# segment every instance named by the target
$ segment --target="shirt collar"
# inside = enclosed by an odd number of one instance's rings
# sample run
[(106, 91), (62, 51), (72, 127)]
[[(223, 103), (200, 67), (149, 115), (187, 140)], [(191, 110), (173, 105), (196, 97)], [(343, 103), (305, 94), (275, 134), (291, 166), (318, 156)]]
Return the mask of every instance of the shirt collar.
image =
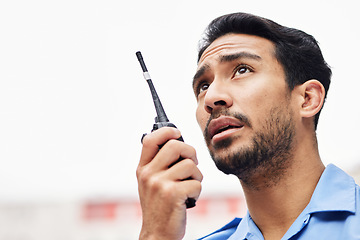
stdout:
[(251, 220), (251, 218), (248, 211), (247, 212), (247, 213), (241, 221), (238, 226), (234, 233), (234, 234), (230, 235), (232, 236), (227, 240), (233, 240), (237, 239), (241, 240), (246, 239), (248, 233), (249, 234), (251, 232), (249, 227), (249, 223)]
[[(310, 201), (310, 202), (301, 215), (305, 214), (305, 215), (317, 212), (330, 211), (346, 211), (355, 213), (355, 189), (356, 185), (354, 179), (333, 164), (329, 164), (326, 168), (321, 176)], [(230, 240), (251, 238), (249, 235), (258, 235), (262, 236), (259, 230), (251, 218), (251, 217), (248, 211), (246, 215), (240, 222), (236, 230), (229, 239)]]
[(326, 211), (346, 211), (354, 213), (356, 208), (355, 203), (355, 187), (356, 185), (354, 179), (333, 164), (329, 164), (324, 171), (317, 185), (310, 201), (307, 207), (307, 213), (321, 212)]

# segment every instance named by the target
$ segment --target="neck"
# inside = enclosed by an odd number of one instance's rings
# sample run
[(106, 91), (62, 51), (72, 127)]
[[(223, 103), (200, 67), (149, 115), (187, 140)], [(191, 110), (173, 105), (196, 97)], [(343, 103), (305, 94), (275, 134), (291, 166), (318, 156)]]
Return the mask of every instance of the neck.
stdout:
[(276, 182), (272, 182), (272, 184), (268, 184), (269, 180), (265, 173), (261, 173), (254, 175), (253, 181), (249, 184), (242, 181), (241, 180), (250, 215), (262, 233), (265, 239), (280, 239), (286, 232), (295, 220), (308, 204), (314, 191), (320, 177), (325, 168), (321, 161), (317, 151), (314, 151), (313, 154), (304, 154), (294, 155), (301, 157), (294, 158), (291, 165), (284, 171), (282, 176), (278, 178)]

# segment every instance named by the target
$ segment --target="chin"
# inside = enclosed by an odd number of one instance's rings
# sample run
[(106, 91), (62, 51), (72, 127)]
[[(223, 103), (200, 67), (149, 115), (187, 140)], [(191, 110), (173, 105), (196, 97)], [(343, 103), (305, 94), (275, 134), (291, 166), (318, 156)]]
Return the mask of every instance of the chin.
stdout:
[(215, 143), (211, 143), (211, 146), (209, 148), (213, 153), (217, 152), (222, 153), (226, 153), (228, 154), (234, 151), (240, 151), (238, 150), (245, 147), (250, 147), (251, 143), (246, 141), (243, 136), (234, 136), (232, 137), (226, 138)]
[(241, 142), (239, 138), (229, 138), (219, 141), (215, 144), (214, 144), (209, 147), (208, 148), (211, 156), (215, 163), (220, 161), (225, 163), (229, 161), (228, 159), (230, 155), (231, 156), (241, 154), (242, 152), (246, 152), (246, 149), (251, 148), (251, 144), (247, 144), (243, 142)]

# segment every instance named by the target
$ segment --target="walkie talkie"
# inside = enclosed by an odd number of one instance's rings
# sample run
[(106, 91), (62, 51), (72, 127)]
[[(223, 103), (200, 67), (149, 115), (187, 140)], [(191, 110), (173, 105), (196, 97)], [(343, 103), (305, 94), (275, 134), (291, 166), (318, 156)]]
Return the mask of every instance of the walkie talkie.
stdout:
[[(176, 126), (168, 120), (168, 119), (162, 105), (157, 93), (152, 82), (151, 78), (144, 61), (142, 55), (140, 51), (139, 50), (136, 54), (136, 55), (141, 66), (143, 73), (143, 75), (149, 86), (157, 114), (157, 116), (155, 119), (155, 123), (154, 123), (152, 131), (154, 131), (162, 127), (172, 127), (176, 128)], [(188, 198), (185, 202), (187, 208), (191, 208), (195, 206), (196, 205), (196, 201), (192, 198)], [(184, 142), (183, 138), (181, 136), (178, 140)], [(182, 160), (183, 159), (179, 159), (178, 161)], [(161, 148), (161, 146), (158, 147)]]

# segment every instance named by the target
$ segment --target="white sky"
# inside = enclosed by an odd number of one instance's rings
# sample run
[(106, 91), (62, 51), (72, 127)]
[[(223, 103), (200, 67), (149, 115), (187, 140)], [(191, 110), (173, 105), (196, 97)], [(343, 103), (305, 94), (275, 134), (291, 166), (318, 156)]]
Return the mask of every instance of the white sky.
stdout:
[(196, 103), (192, 93), (191, 82), (196, 66), (197, 43), (206, 25), (214, 18), (227, 13), (240, 11), (252, 13), (272, 19), (284, 25), (301, 29), (315, 36), (319, 42), (326, 60), (333, 67), (333, 79), (327, 102), (320, 119), (318, 133), (321, 156), (326, 164), (332, 162), (349, 171), (360, 164), (359, 140), (360, 128), (359, 91), (360, 87), (359, 66), (360, 18), (357, 1), (308, 0), (302, 1), (208, 1), (159, 1), (82, 1), (78, 0), (54, 1), (14, 1), (0, 2), (0, 201), (66, 199), (77, 199), (97, 197), (132, 197), (137, 195), (135, 172), (141, 149), (140, 138), (143, 133), (151, 130), (155, 113), (148, 88), (135, 55), (136, 51), (141, 50), (168, 116), (181, 130), (186, 142), (198, 149), (199, 166), (204, 175), (203, 194), (239, 192), (240, 186), (235, 178), (224, 175), (216, 170), (209, 156), (194, 116)]

